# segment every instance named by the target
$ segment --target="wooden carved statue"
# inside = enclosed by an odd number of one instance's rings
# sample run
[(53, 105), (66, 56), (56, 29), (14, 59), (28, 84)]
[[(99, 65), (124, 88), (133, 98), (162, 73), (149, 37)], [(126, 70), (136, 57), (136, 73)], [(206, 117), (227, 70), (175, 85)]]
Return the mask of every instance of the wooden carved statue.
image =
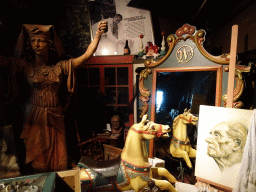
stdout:
[[(23, 130), (20, 137), (24, 140), (26, 151), (26, 156), (25, 163), (32, 165), (34, 171), (38, 172), (55, 171), (67, 169), (67, 163), (68, 159), (67, 154), (64, 122), (63, 107), (59, 99), (59, 90), (61, 83), (66, 83), (69, 92), (74, 91), (74, 70), (83, 64), (85, 60), (91, 57), (96, 50), (100, 39), (105, 30), (107, 24), (103, 22), (99, 24), (95, 37), (84, 54), (79, 57), (65, 60), (60, 60), (64, 54), (62, 46), (59, 39), (56, 34), (52, 25), (38, 25), (24, 24), (16, 44), (15, 53), (16, 58), (7, 58), (0, 55), (0, 66), (12, 66), (13, 73), (22, 72), (26, 78), (31, 88), (30, 98), (26, 105), (24, 116), (24, 123)], [(64, 76), (67, 76), (67, 82), (62, 81)]]
[(129, 130), (123, 150), (120, 158), (108, 161), (102, 161), (96, 162), (85, 156), (80, 161), (78, 165), (80, 169), (80, 177), (82, 184), (82, 189), (86, 191), (114, 191), (112, 190), (121, 191), (134, 190), (137, 192), (147, 187), (151, 181), (151, 179), (160, 176), (164, 176), (168, 180), (162, 180), (154, 179), (154, 183), (161, 190), (176, 191), (172, 184), (177, 180), (164, 168), (151, 168), (148, 162), (148, 157), (146, 144), (146, 140), (155, 138), (156, 137), (167, 136), (171, 129), (168, 125), (157, 124), (147, 120), (147, 115), (144, 115), (141, 122), (132, 126)]

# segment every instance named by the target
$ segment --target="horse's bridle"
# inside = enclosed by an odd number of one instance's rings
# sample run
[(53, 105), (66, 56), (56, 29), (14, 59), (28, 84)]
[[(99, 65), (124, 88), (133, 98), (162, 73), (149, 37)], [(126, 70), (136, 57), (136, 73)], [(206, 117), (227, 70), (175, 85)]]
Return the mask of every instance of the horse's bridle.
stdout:
[(192, 121), (192, 116), (190, 116), (189, 120), (183, 117), (180, 116), (178, 117), (189, 122), (190, 124)]
[(162, 126), (161, 124), (160, 127), (158, 131), (157, 132), (149, 131), (136, 130), (135, 128), (131, 128), (132, 130), (138, 133), (143, 134), (156, 135), (157, 137), (161, 137), (163, 135)]
[(190, 144), (190, 140), (189, 139), (186, 141), (182, 141), (178, 139), (174, 136), (172, 136), (172, 138), (171, 142), (174, 142), (178, 144), (185, 145), (189, 145)]

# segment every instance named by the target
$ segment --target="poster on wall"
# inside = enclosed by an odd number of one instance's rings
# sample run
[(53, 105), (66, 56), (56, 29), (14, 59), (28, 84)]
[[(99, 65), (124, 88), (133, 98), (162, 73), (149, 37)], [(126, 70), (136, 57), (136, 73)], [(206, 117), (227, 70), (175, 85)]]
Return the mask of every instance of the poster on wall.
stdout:
[(197, 152), (195, 170), (195, 175), (200, 178), (231, 188), (234, 188), (237, 182), (238, 175), (241, 165), (245, 143), (247, 138), (247, 133), (250, 127), (253, 115), (253, 110), (239, 109), (210, 106), (201, 105), (199, 114), (198, 129)]
[(141, 43), (140, 35), (143, 35), (143, 48), (145, 48), (148, 42), (152, 42), (154, 44), (153, 30), (152, 25), (151, 15), (150, 11), (136, 8), (128, 6), (130, 0), (89, 0), (90, 19), (91, 25), (91, 32), (92, 38), (95, 36), (99, 22), (106, 21), (108, 22), (108, 29), (107, 33), (103, 34), (96, 52), (95, 51), (95, 55), (124, 55), (124, 48), (127, 41), (132, 55), (137, 54), (139, 50)]

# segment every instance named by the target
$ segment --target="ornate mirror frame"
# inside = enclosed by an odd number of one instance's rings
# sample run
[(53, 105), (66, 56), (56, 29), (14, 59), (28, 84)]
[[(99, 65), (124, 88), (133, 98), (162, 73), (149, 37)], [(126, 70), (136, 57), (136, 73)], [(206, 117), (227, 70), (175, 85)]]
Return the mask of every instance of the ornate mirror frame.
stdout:
[[(205, 50), (203, 46), (204, 40), (205, 42), (206, 32), (202, 29), (197, 31), (195, 27), (185, 23), (182, 27), (177, 30), (175, 34), (172, 34), (167, 37), (167, 40), (169, 48), (165, 56), (159, 59), (149, 59), (144, 61), (145, 68), (140, 74), (139, 84), (140, 98), (139, 98), (142, 103), (140, 116), (141, 117), (147, 113), (151, 113), (153, 104), (150, 99), (151, 93), (154, 98), (154, 90), (152, 90), (152, 85), (154, 81), (151, 74), (160, 67), (170, 69), (174, 67), (179, 67), (180, 69), (184, 69), (188, 67), (193, 68), (200, 69), (208, 66), (213, 66), (222, 68), (224, 65), (229, 65), (230, 58), (230, 54), (224, 54), (217, 56), (212, 55)], [(241, 104), (237, 103), (238, 98), (240, 97), (242, 93), (244, 88), (243, 86), (244, 82), (240, 77), (242, 72), (247, 72), (251, 69), (240, 67), (236, 72), (236, 78), (237, 84), (234, 91), (234, 104), (233, 106), (238, 108), (241, 107)], [(221, 80), (217, 83), (222, 84), (222, 90), (223, 100), (221, 106), (225, 106), (225, 95), (227, 91), (228, 66), (223, 71)], [(151, 111), (148, 110), (151, 104)], [(197, 54), (200, 58), (196, 58)]]

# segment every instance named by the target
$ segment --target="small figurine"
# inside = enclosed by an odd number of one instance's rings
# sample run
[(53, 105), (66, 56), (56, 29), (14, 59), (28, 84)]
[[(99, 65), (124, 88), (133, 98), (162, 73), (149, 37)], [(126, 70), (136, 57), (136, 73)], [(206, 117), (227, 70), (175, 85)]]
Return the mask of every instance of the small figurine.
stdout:
[(160, 51), (160, 55), (163, 56), (166, 54), (165, 39), (164, 41), (165, 32), (164, 31), (161, 33), (162, 37), (162, 41), (161, 46), (162, 46)]
[(146, 57), (153, 56), (154, 58), (154, 59), (160, 55), (159, 52), (158, 54), (159, 49), (157, 45), (153, 45), (153, 43), (151, 42), (146, 43), (148, 44), (145, 49), (146, 51), (146, 55), (143, 56), (143, 59), (146, 59)]
[(140, 36), (141, 41), (139, 50), (138, 55), (140, 57), (142, 57), (144, 55), (143, 44), (143, 40), (142, 40), (144, 36), (142, 33)]

